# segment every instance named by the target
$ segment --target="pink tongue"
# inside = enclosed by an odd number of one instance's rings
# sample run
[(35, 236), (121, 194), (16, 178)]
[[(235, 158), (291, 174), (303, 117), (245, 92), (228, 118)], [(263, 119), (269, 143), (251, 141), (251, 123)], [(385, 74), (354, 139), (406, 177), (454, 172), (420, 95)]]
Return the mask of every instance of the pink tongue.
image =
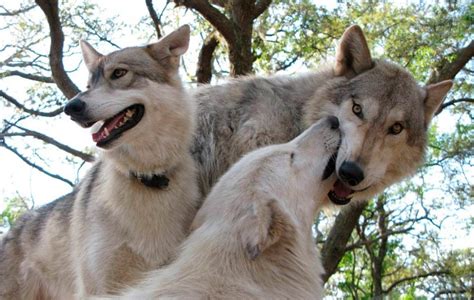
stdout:
[(110, 133), (120, 121), (124, 118), (125, 114), (125, 112), (123, 113), (118, 115), (106, 121), (102, 127), (100, 128), (98, 132), (92, 134), (93, 142), (97, 142), (107, 137), (104, 130), (106, 127), (109, 132)]
[(349, 188), (344, 185), (340, 180), (337, 180), (333, 187), (333, 190), (338, 197), (341, 198), (347, 198), (353, 191)]

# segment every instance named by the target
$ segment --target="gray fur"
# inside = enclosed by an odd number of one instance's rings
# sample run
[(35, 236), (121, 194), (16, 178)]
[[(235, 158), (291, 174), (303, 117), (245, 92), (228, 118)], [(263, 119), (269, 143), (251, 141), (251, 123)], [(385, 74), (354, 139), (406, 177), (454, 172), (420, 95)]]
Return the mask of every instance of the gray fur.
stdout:
[[(426, 144), (427, 127), (434, 112), (451, 86), (452, 81), (445, 81), (436, 86), (419, 86), (409, 72), (394, 64), (380, 59), (372, 59), (362, 32), (358, 26), (352, 26), (345, 32), (337, 50), (336, 61), (315, 71), (297, 75), (279, 75), (267, 77), (241, 77), (220, 85), (199, 87), (192, 92), (198, 103), (198, 125), (192, 149), (193, 156), (198, 164), (200, 188), (205, 196), (219, 177), (244, 154), (261, 146), (289, 141), (310, 125), (325, 116), (332, 115), (337, 116), (341, 122), (343, 137), (342, 146), (337, 159), (337, 169), (346, 160), (355, 161), (367, 175), (365, 180), (353, 188), (352, 199), (367, 199), (397, 181), (413, 173), (423, 160), (423, 155)], [(367, 115), (362, 119), (354, 119), (353, 113), (346, 108), (355, 99), (362, 102)], [(387, 134), (388, 128), (398, 121), (405, 127), (403, 132), (395, 137)], [(349, 133), (346, 129), (355, 130), (356, 134)], [(386, 151), (377, 154), (374, 149)], [(397, 112), (404, 116), (394, 116)]]

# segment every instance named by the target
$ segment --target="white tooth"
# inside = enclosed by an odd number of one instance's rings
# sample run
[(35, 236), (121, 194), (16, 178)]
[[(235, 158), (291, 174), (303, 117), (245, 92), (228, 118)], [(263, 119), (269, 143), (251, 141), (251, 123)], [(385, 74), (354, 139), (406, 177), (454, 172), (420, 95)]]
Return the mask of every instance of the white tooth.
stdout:
[(131, 117), (134, 115), (135, 111), (127, 110), (126, 115), (126, 116), (130, 118)]
[(105, 136), (108, 136), (109, 134), (109, 132), (107, 128), (104, 128)]
[(98, 132), (104, 123), (104, 121), (99, 121), (97, 122), (91, 127), (90, 132), (93, 134)]

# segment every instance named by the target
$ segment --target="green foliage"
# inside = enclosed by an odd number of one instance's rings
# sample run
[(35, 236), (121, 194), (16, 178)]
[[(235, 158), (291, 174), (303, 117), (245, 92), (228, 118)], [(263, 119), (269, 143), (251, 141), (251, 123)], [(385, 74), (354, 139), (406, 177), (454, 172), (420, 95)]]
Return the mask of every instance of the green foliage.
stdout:
[(20, 196), (18, 196), (11, 198), (7, 199), (3, 199), (3, 204), (4, 202), (5, 207), (1, 213), (0, 224), (0, 228), (7, 228), (11, 226), (15, 221), (21, 215), (28, 210), (31, 209), (31, 205), (27, 199)]

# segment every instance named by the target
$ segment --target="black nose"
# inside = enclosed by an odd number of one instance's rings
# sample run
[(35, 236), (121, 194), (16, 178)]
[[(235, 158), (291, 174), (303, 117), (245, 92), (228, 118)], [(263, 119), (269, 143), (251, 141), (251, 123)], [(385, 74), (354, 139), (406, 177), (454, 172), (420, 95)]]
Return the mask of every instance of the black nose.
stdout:
[(85, 110), (86, 104), (85, 102), (79, 99), (73, 99), (66, 104), (64, 108), (64, 112), (68, 115), (72, 117), (81, 117)]
[(349, 161), (345, 161), (340, 167), (338, 172), (341, 179), (345, 182), (352, 186), (354, 186), (358, 184), (362, 181), (364, 180), (364, 174), (361, 168), (354, 162)]
[(330, 123), (330, 128), (333, 129), (338, 129), (339, 127), (339, 121), (337, 117), (333, 116), (329, 116), (328, 119), (329, 125)]

